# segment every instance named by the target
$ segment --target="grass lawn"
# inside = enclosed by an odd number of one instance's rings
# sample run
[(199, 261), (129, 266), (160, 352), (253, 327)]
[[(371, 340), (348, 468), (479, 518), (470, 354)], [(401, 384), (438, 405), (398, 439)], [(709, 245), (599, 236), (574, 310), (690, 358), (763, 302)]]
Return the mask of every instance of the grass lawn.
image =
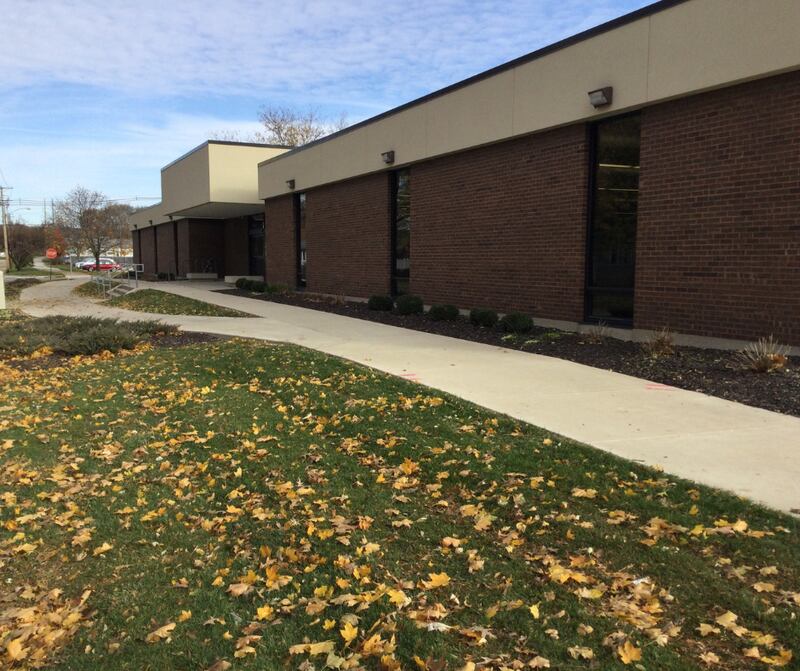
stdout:
[(5, 294), (7, 302), (19, 299), (21, 293), (23, 289), (39, 284), (39, 280), (33, 277), (26, 277), (18, 280), (9, 281), (4, 283)]
[(428, 671), (490, 669), (747, 669), (792, 668), (800, 636), (800, 524), (797, 520), (568, 441), (470, 404), (354, 364), (291, 346), (231, 341), (47, 362), (46, 358), (4, 363), (0, 376), (0, 649), (6, 668), (60, 662), (65, 669), (368, 669)]
[(215, 305), (202, 301), (154, 289), (141, 289), (125, 295), (110, 299), (107, 303), (113, 306), (138, 311), (160, 314), (209, 316), (220, 317), (250, 317), (247, 313)]
[[(8, 272), (7, 274), (11, 276), (38, 277), (49, 277), (51, 273), (47, 270), (31, 267), (27, 267), (22, 269)], [(57, 268), (53, 268), (52, 275), (54, 277), (63, 277), (63, 274)]]

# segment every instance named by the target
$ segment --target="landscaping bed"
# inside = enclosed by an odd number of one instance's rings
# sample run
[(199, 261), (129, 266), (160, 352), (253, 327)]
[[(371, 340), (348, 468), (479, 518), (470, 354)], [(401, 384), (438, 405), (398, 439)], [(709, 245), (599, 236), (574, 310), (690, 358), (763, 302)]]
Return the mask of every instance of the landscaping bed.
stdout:
[(254, 293), (240, 289), (229, 289), (223, 293), (325, 311), (351, 317), (477, 342), (560, 358), (649, 380), (657, 383), (704, 393), (789, 415), (800, 416), (800, 358), (791, 356), (783, 369), (767, 374), (758, 374), (742, 368), (738, 363), (734, 352), (690, 347), (675, 346), (673, 355), (654, 357), (647, 353), (640, 343), (626, 342), (612, 337), (593, 338), (588, 335), (537, 327), (522, 335), (508, 335), (497, 327), (489, 328), (476, 327), (464, 316), (452, 321), (434, 321), (424, 314), (399, 315), (395, 312), (369, 310), (366, 303), (338, 301), (330, 298), (292, 293)]
[(288, 345), (232, 340), (68, 360), (59, 370), (10, 371), (0, 377), (0, 568), (0, 668), (262, 670), (266, 669), (344, 669), (371, 671), (638, 670), (681, 671), (795, 668), (800, 638), (800, 521), (726, 493), (672, 477), (418, 385), (330, 356)]

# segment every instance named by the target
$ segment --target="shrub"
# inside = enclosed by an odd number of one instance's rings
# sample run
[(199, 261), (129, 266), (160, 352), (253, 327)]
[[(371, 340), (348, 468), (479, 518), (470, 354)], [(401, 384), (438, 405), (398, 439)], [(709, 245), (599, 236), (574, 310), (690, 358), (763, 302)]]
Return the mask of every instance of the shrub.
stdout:
[(275, 285), (268, 284), (266, 287), (266, 292), (269, 294), (282, 294), (288, 292), (288, 287), (284, 285), (280, 284), (273, 284)]
[(459, 315), (459, 311), (457, 307), (449, 304), (443, 305), (432, 305), (427, 314), (433, 321), (452, 321), (457, 319)]
[(177, 332), (177, 328), (156, 321), (142, 320), (131, 322), (119, 322), (114, 319), (99, 319), (91, 317), (46, 317), (35, 319), (25, 320), (22, 325), (12, 322), (0, 324), (0, 356), (23, 356), (45, 347), (57, 353), (70, 355), (77, 354), (92, 354), (105, 350), (115, 352), (121, 349), (129, 349), (153, 335), (163, 335)]
[(530, 332), (533, 327), (533, 321), (531, 317), (523, 313), (507, 313), (499, 322), (502, 329), (507, 333), (522, 334)]
[(374, 295), (369, 298), (368, 303), (368, 309), (376, 311), (390, 311), (393, 307), (393, 302), (391, 297), (383, 295)]
[(605, 338), (609, 337), (609, 329), (607, 323), (603, 321), (601, 321), (590, 327), (585, 334), (585, 339), (592, 344), (599, 344), (603, 342)]
[(247, 278), (241, 277), (236, 280), (235, 284), (236, 288), (241, 289), (245, 289), (250, 280)]
[(657, 358), (661, 356), (671, 356), (674, 352), (674, 334), (668, 328), (664, 327), (659, 331), (653, 334), (649, 340), (645, 342), (642, 346), (645, 352), (653, 358)]
[(107, 350), (111, 352), (116, 352), (122, 349), (132, 349), (139, 340), (135, 334), (126, 329), (124, 325), (118, 324), (101, 322), (84, 329), (74, 331), (61, 338), (54, 349), (68, 355), (88, 355)]
[(788, 348), (776, 342), (771, 334), (768, 338), (761, 338), (757, 342), (749, 344), (741, 351), (737, 353), (736, 358), (740, 366), (744, 369), (759, 373), (770, 373), (784, 368), (788, 360)]
[(478, 308), (473, 308), (470, 312), (470, 320), (474, 325), (489, 328), (493, 327), (498, 321), (498, 316), (496, 312), (490, 309)]
[(267, 286), (265, 282), (258, 280), (252, 280), (250, 283), (250, 291), (261, 293), (265, 293)]
[(398, 313), (401, 315), (422, 314), (424, 310), (423, 300), (418, 296), (409, 294), (398, 296), (395, 302)]

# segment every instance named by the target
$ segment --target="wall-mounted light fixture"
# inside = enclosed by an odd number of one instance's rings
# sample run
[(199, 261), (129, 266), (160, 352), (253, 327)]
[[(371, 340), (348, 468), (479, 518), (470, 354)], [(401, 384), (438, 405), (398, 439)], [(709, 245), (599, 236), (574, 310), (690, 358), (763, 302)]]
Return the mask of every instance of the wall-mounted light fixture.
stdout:
[(290, 179), (285, 182), (288, 188), (288, 189), (293, 190), (295, 189), (295, 181), (294, 179)]
[(597, 108), (611, 104), (613, 99), (613, 87), (609, 86), (588, 92), (589, 100), (593, 107)]
[(395, 160), (395, 154), (394, 150), (389, 150), (381, 154), (382, 161), (386, 164), (393, 164)]

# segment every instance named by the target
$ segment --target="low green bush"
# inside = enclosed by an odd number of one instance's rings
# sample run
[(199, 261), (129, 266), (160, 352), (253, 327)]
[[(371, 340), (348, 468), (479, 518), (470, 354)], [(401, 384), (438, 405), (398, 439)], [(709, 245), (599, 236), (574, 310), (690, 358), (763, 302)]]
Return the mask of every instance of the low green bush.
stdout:
[(235, 284), (236, 288), (241, 289), (246, 289), (247, 285), (250, 281), (248, 278), (242, 277), (236, 280)]
[(449, 304), (445, 304), (443, 305), (432, 305), (428, 311), (429, 318), (435, 321), (453, 321), (457, 319), (459, 315), (459, 311), (456, 306)]
[(258, 280), (253, 280), (250, 284), (250, 290), (254, 292), (261, 293), (265, 293), (267, 289), (267, 286), (265, 282)]
[(268, 284), (266, 287), (266, 292), (269, 294), (282, 294), (288, 292), (288, 288), (286, 285), (278, 284)]
[(56, 344), (53, 350), (69, 355), (91, 355), (105, 350), (116, 352), (122, 349), (132, 349), (140, 339), (135, 334), (116, 323), (108, 323), (104, 321), (64, 335)]
[(473, 308), (470, 312), (470, 320), (474, 325), (486, 328), (490, 328), (496, 325), (499, 318), (497, 313), (493, 310), (481, 308)]
[(533, 327), (533, 321), (531, 317), (523, 313), (513, 312), (505, 315), (499, 322), (502, 329), (505, 333), (520, 334), (529, 333)]
[(393, 307), (393, 301), (391, 297), (383, 295), (374, 295), (369, 298), (367, 305), (369, 310), (380, 311), (391, 311)]
[(85, 355), (98, 353), (104, 350), (115, 352), (121, 349), (129, 349), (155, 335), (162, 335), (176, 332), (177, 328), (155, 321), (142, 320), (131, 322), (120, 322), (114, 319), (99, 319), (91, 317), (46, 317), (35, 319), (27, 319), (21, 323), (14, 322), (0, 323), (0, 357), (24, 356), (46, 347), (57, 353), (69, 355), (81, 354)]
[(424, 310), (424, 306), (422, 298), (416, 295), (406, 294), (397, 297), (395, 301), (397, 312), (401, 315), (421, 314)]

